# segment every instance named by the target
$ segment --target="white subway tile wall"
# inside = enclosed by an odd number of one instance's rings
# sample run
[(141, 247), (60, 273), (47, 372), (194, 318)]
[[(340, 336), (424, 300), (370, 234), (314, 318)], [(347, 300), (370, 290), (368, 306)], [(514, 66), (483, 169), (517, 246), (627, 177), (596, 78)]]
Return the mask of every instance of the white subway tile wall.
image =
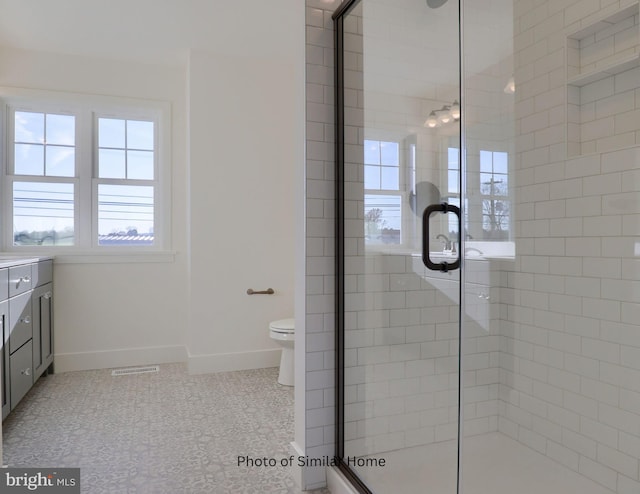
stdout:
[[(570, 156), (601, 152), (639, 144), (638, 117), (640, 110), (636, 103), (637, 82), (640, 75), (638, 60), (640, 53), (638, 3), (633, 4), (621, 10), (619, 4), (614, 3), (606, 9), (600, 9), (601, 21), (576, 19), (572, 25), (558, 26), (573, 30), (567, 37), (567, 61), (567, 151)], [(525, 118), (544, 117), (539, 113)], [(610, 13), (612, 8), (616, 8), (616, 13)]]
[[(318, 458), (335, 453), (335, 396), (334, 319), (335, 268), (334, 225), (335, 218), (334, 193), (335, 186), (334, 117), (334, 47), (332, 14), (340, 4), (340, 0), (306, 0), (306, 229), (306, 376), (306, 456)], [(324, 473), (322, 468), (307, 476), (308, 488), (324, 486)]]
[[(618, 493), (639, 492), (640, 424), (638, 359), (640, 355), (640, 314), (637, 309), (640, 293), (637, 265), (638, 223), (640, 219), (638, 169), (640, 165), (637, 93), (640, 81), (636, 58), (640, 47), (637, 1), (524, 1), (515, 2), (515, 32), (516, 126), (521, 133), (516, 141), (516, 222), (518, 258), (511, 269), (506, 264), (507, 278), (499, 293), (502, 312), (500, 343), (499, 430)], [(546, 123), (551, 126), (553, 108), (565, 108), (559, 95), (566, 90), (567, 159), (552, 159), (554, 141), (538, 138)], [(554, 77), (554, 70), (563, 69), (564, 59), (557, 56), (566, 38), (566, 80)], [(529, 83), (532, 67), (545, 68), (536, 74), (545, 83)], [(535, 106), (541, 100), (555, 101), (554, 106)]]

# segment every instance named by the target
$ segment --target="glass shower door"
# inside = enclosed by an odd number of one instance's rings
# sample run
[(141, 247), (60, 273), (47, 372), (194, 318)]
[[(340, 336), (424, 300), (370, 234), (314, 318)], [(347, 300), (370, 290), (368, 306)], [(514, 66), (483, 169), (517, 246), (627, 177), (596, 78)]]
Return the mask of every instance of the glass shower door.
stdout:
[(336, 20), (340, 46), (338, 64), (339, 133), (338, 204), (338, 313), (339, 355), (338, 451), (343, 470), (364, 492), (387, 493), (455, 493), (457, 488), (459, 391), (460, 243), (460, 160), (459, 13), (458, 2), (430, 2), (410, 0), (367, 0), (346, 3)]
[(564, 2), (545, 0), (470, 2), (434, 0), (362, 0), (345, 2), (336, 17), (338, 40), (338, 240), (337, 244), (338, 450), (342, 470), (362, 492), (389, 493), (540, 494), (623, 494), (640, 492), (640, 91), (638, 1)]

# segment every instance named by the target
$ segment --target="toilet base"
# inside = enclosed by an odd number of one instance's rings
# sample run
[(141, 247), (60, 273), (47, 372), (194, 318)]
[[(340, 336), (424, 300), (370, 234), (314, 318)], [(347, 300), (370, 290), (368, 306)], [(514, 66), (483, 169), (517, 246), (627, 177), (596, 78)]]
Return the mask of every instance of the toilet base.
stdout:
[(278, 381), (279, 384), (287, 386), (294, 386), (294, 349), (285, 347), (282, 350), (279, 372)]

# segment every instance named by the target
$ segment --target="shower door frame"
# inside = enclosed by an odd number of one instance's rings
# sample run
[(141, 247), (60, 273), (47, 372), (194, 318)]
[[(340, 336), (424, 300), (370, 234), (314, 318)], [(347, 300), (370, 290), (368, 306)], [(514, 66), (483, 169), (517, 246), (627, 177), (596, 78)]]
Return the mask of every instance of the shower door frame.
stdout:
[(344, 310), (345, 306), (344, 279), (344, 140), (344, 61), (342, 53), (343, 43), (343, 16), (354, 5), (363, 0), (345, 0), (332, 16), (334, 23), (334, 44), (335, 66), (334, 74), (335, 90), (335, 213), (335, 288), (336, 292), (335, 303), (335, 347), (336, 351), (335, 374), (335, 400), (336, 448), (335, 461), (338, 468), (354, 487), (362, 494), (372, 494), (368, 488), (351, 468), (343, 461), (344, 455), (344, 406), (345, 402), (344, 383), (345, 342), (344, 331)]
[[(344, 310), (345, 306), (344, 265), (344, 143), (344, 61), (342, 52), (343, 44), (343, 17), (354, 5), (367, 0), (344, 0), (332, 15), (334, 22), (334, 41), (335, 69), (334, 73), (335, 93), (335, 273), (335, 357), (335, 397), (336, 451), (334, 460), (338, 469), (361, 494), (374, 494), (353, 470), (344, 461), (344, 416), (345, 396), (344, 389), (345, 337)], [(458, 290), (459, 294), (458, 317), (458, 397), (456, 494), (462, 494), (462, 451), (464, 418), (463, 387), (463, 339), (465, 292), (465, 264), (464, 259), (466, 232), (465, 218), (466, 176), (465, 115), (463, 41), (463, 0), (449, 0), (458, 3), (458, 76), (459, 100), (462, 110), (459, 122), (459, 186), (460, 194), (459, 271)]]

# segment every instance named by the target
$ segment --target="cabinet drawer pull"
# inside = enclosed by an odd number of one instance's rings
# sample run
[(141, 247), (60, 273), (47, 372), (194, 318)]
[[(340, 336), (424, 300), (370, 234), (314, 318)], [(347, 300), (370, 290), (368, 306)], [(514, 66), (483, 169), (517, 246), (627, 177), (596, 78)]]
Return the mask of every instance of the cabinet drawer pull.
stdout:
[(29, 324), (31, 321), (31, 316), (28, 316), (28, 315), (20, 319), (20, 323), (21, 322), (25, 324)]
[(31, 374), (31, 368), (27, 368), (23, 370), (21, 370), (21, 374), (26, 376), (30, 376)]
[(22, 283), (31, 283), (31, 277), (29, 276), (26, 276), (22, 277), (17, 278), (19, 279), (14, 279), (10, 281), (13, 284), (15, 284), (16, 288)]

